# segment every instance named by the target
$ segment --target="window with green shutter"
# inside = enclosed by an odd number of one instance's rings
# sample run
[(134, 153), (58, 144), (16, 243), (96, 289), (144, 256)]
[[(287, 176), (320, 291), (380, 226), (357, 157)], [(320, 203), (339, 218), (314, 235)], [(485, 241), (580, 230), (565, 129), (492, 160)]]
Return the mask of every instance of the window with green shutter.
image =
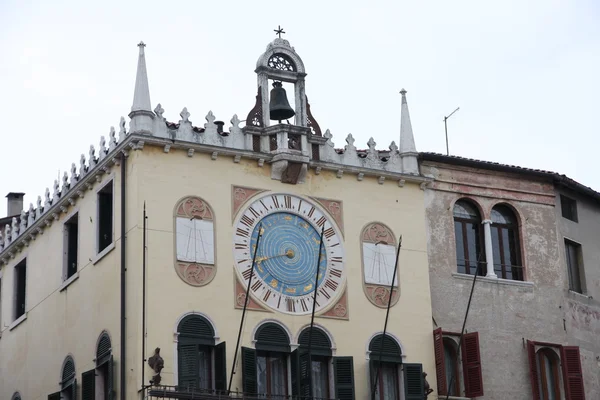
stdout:
[(60, 387), (61, 385), (60, 398), (62, 400), (77, 400), (77, 384), (74, 359), (70, 356), (67, 356), (64, 361), (62, 369)]
[(370, 397), (375, 390), (375, 398), (381, 400), (395, 398), (399, 398), (400, 388), (400, 382), (399, 378), (402, 362), (402, 355), (399, 343), (392, 337), (388, 335), (379, 334), (372, 338), (369, 344), (369, 381), (370, 383), (369, 392)]
[(11, 400), (21, 400), (21, 396), (20, 396), (19, 392), (15, 392), (11, 398)]
[(405, 393), (405, 400), (423, 400), (425, 396), (424, 389), (423, 375), (423, 371), (422, 364), (413, 363), (409, 364), (408, 363), (403, 365), (403, 373)]
[(285, 396), (289, 394), (288, 381), (291, 371), (288, 371), (288, 359), (291, 353), (290, 340), (288, 333), (281, 325), (269, 322), (262, 325), (257, 329), (254, 338), (256, 342), (255, 346), (256, 350), (255, 356), (256, 360), (255, 370), (256, 382), (256, 393), (260, 395), (275, 396)]
[(335, 392), (335, 397), (339, 400), (355, 400), (354, 370), (353, 369), (353, 357), (333, 357), (334, 372)]
[[(332, 354), (332, 345), (329, 337), (321, 328), (313, 327), (312, 332), (309, 327), (301, 331), (298, 341), (300, 345), (294, 362), (299, 363), (296, 368), (300, 374), (297, 378), (296, 383), (292, 382), (292, 395), (297, 393), (302, 396), (320, 398), (330, 398), (329, 389), (330, 385), (329, 366), (331, 362)], [(310, 361), (308, 355), (309, 340), (311, 343), (310, 350)], [(292, 380), (294, 380), (294, 371), (292, 371)]]

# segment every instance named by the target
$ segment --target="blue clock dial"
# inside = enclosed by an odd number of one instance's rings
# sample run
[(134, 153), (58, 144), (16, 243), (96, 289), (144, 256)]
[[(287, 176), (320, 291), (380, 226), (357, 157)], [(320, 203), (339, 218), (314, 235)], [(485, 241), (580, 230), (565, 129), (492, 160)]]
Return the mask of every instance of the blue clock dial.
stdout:
[[(260, 240), (255, 273), (265, 282), (275, 290), (290, 296), (301, 296), (314, 292), (320, 242), (320, 234), (310, 223), (300, 216), (285, 212), (277, 212), (264, 217), (261, 221), (264, 230)], [(327, 272), (327, 260), (326, 247), (322, 245), (318, 285), (322, 283)], [(259, 224), (254, 229), (251, 239), (251, 248), (255, 249), (259, 231)]]
[[(317, 313), (323, 312), (333, 305), (343, 291), (346, 280), (343, 243), (336, 224), (321, 208), (309, 200), (295, 195), (275, 193), (264, 195), (254, 200), (238, 215), (234, 224), (234, 264), (239, 278), (243, 285), (250, 285), (250, 295), (257, 301), (280, 312), (299, 315), (308, 314), (312, 311), (313, 301)], [(324, 230), (318, 281), (315, 287), (319, 254), (320, 232)], [(260, 225), (263, 233), (256, 248)], [(253, 267), (252, 259), (256, 251), (256, 262)]]

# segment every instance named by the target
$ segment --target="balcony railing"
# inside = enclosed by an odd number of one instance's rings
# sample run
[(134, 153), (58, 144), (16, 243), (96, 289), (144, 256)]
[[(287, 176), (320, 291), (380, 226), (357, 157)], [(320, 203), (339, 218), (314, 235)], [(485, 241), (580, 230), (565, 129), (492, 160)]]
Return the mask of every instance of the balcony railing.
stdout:
[(228, 394), (223, 391), (219, 391), (203, 389), (191, 388), (172, 386), (161, 386), (146, 387), (144, 400), (172, 399), (185, 400), (219, 400), (223, 399), (250, 400), (338, 400), (335, 398), (328, 398), (310, 397), (283, 395), (253, 394), (247, 394), (239, 392), (231, 392)]

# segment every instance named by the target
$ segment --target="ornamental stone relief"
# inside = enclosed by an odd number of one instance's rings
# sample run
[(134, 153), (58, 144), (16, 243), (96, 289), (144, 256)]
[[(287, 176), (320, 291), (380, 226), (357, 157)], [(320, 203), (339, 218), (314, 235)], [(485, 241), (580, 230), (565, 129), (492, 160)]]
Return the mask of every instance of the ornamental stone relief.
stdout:
[[(376, 306), (382, 308), (386, 308), (391, 298), (391, 306), (395, 305), (399, 298), (399, 275), (397, 271), (394, 279), (394, 270), (396, 258), (397, 246), (395, 237), (390, 228), (381, 223), (374, 222), (368, 224), (363, 230), (361, 234), (362, 267), (363, 279), (363, 286), (365, 294), (369, 301)], [(389, 290), (392, 285), (393, 280), (393, 290)]]
[(203, 286), (207, 284), (214, 278), (216, 271), (215, 234), (214, 214), (210, 206), (203, 199), (193, 196), (189, 196), (180, 200), (175, 207), (174, 228), (175, 270), (179, 277), (185, 282), (193, 286)]

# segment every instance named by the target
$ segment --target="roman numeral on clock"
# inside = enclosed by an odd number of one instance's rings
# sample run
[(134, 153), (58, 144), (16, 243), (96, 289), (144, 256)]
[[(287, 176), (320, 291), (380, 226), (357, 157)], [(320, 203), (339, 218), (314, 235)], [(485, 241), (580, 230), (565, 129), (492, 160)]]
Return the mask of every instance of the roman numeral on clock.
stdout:
[(331, 227), (324, 231), (324, 236), (329, 239), (330, 238), (335, 235), (334, 229)]
[(334, 281), (329, 279), (325, 282), (325, 286), (329, 288), (334, 291), (337, 289), (338, 285), (339, 284)]
[(311, 218), (312, 218), (313, 215), (315, 210), (315, 207), (311, 207), (311, 208), (308, 213), (308, 217)]
[(243, 277), (245, 280), (249, 280), (252, 274), (252, 268), (248, 268), (248, 269), (242, 272)]
[(277, 196), (271, 196), (274, 204), (276, 208), (280, 208), (280, 206)]
[(303, 313), (304, 312), (308, 311), (308, 307), (306, 303), (306, 299), (301, 299), (300, 301), (302, 309)]
[(235, 245), (235, 249), (246, 249), (247, 247), (247, 245), (243, 243), (237, 243), (236, 241)]
[(296, 310), (296, 308), (295, 303), (293, 299), (287, 298), (286, 301), (287, 311), (290, 312), (295, 312)]
[(249, 232), (244, 230), (240, 228), (237, 228), (236, 233), (238, 236), (247, 237), (245, 238), (249, 237)]
[(258, 218), (260, 215), (253, 207), (249, 207), (249, 210), (255, 218)]
[(322, 217), (317, 221), (317, 225), (321, 227), (323, 227), (326, 221), (326, 219), (324, 216)]
[(255, 220), (251, 218), (246, 215), (243, 215), (241, 219), (241, 223), (242, 223), (250, 228), (253, 224)]
[(284, 198), (284, 203), (285, 207), (289, 209), (292, 208), (292, 201), (291, 196), (287, 195)]
[(263, 300), (266, 301), (268, 300), (271, 294), (271, 290), (269, 289), (268, 289), (263, 297)]
[(331, 297), (324, 288), (320, 288), (322, 289), (319, 289), (319, 294), (323, 295), (326, 299), (330, 299)]
[(333, 268), (332, 268), (330, 272), (331, 274), (331, 275), (335, 276), (339, 278), (341, 278), (342, 272), (343, 271)]
[(257, 280), (251, 287), (254, 292), (255, 292), (262, 287), (262, 282), (259, 280)]

